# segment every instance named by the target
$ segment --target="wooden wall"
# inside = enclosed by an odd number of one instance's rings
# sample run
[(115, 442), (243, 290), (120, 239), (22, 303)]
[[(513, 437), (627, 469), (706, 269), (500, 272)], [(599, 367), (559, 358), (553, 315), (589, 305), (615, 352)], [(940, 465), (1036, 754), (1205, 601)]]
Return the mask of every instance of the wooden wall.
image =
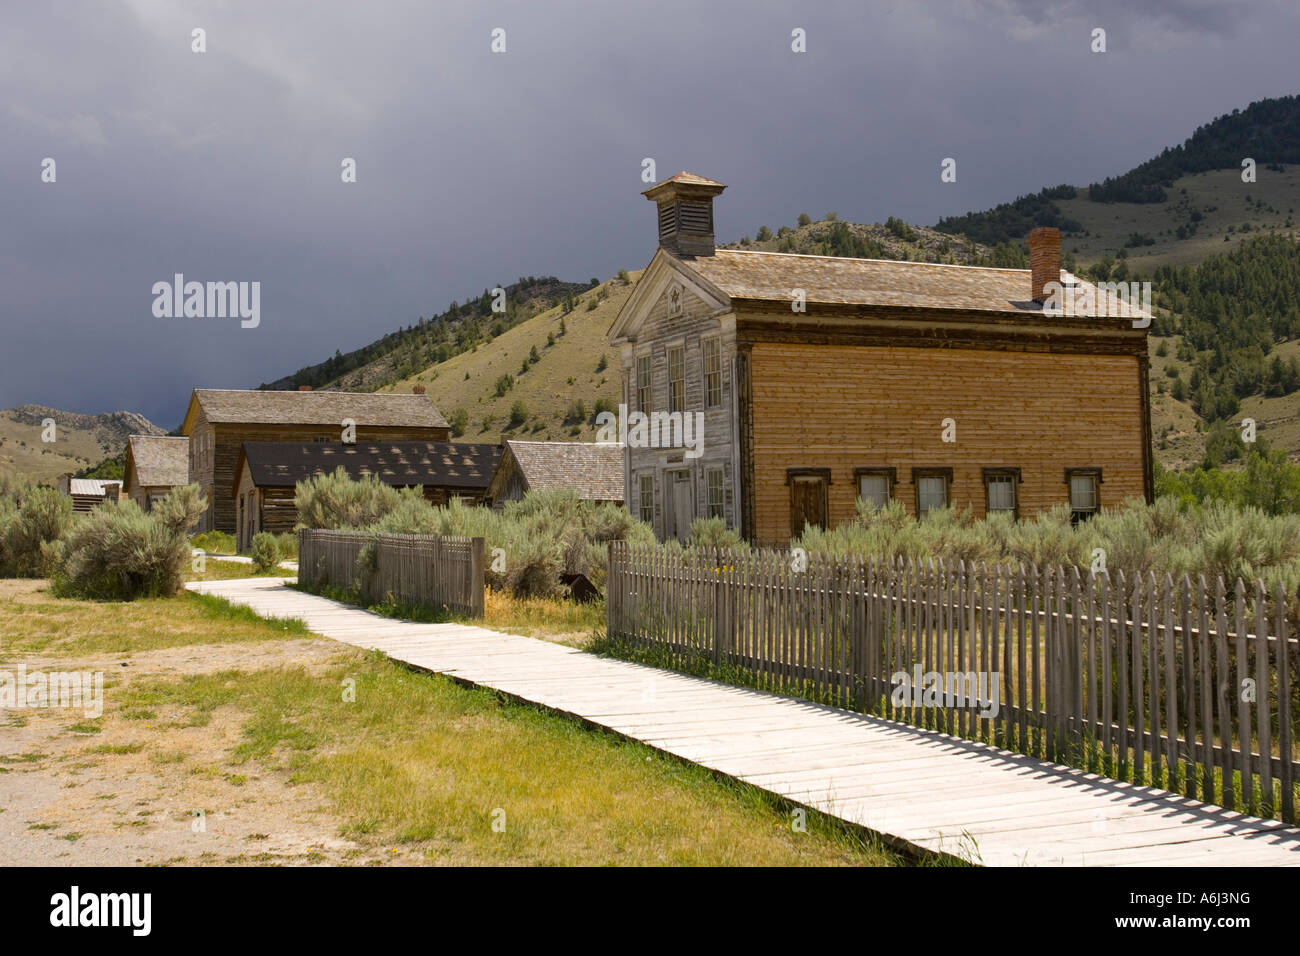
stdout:
[[(622, 357), (622, 395), (628, 411), (646, 411), (638, 406), (637, 359), (647, 355), (651, 358), (652, 411), (667, 412), (670, 407), (669, 349), (680, 345), (684, 351), (684, 398), (686, 414), (703, 413), (699, 457), (686, 458), (682, 449), (628, 448), (624, 497), (630, 513), (640, 516), (640, 476), (651, 475), (654, 481), (654, 529), (660, 538), (672, 536), (674, 529), (667, 492), (674, 472), (689, 472), (694, 517), (706, 516), (708, 507), (707, 471), (719, 468), (723, 473), (723, 505), (725, 522), (734, 528), (738, 520), (738, 499), (736, 493), (737, 450), (735, 441), (733, 363), (735, 355), (734, 322), (723, 322), (713, 312), (713, 306), (676, 277), (651, 305), (637, 330), (636, 342), (624, 347)], [(703, 344), (710, 337), (720, 342), (721, 390), (719, 405), (707, 408)], [(670, 315), (668, 296), (674, 285), (682, 290), (682, 310), (680, 315)]]
[[(897, 467), (894, 496), (915, 513), (912, 467), (953, 467), (951, 503), (985, 514), (982, 467), (1020, 467), (1022, 517), (1068, 501), (1065, 467), (1102, 467), (1101, 504), (1107, 507), (1145, 494), (1143, 383), (1139, 359), (1133, 355), (1091, 355), (961, 349), (756, 343), (752, 349), (752, 383), (755, 537), (762, 542), (789, 538), (788, 467), (830, 468), (829, 507), (831, 525), (851, 519), (856, 505), (855, 467)], [(941, 441), (942, 419), (955, 419), (956, 442)]]

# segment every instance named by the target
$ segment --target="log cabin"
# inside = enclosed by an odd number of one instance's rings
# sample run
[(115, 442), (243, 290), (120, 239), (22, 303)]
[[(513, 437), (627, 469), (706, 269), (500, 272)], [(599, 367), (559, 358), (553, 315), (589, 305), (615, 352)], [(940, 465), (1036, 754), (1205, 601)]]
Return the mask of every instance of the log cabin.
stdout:
[(501, 507), (506, 501), (522, 500), (529, 491), (573, 489), (582, 500), (623, 505), (623, 447), (620, 443), (511, 441), (504, 442), (503, 453), (488, 490), (488, 498), (494, 507)]
[(238, 549), (247, 552), (254, 535), (262, 531), (277, 534), (294, 531), (298, 518), (295, 497), (297, 483), (317, 475), (330, 474), (341, 468), (354, 481), (369, 476), (397, 488), (419, 488), (430, 503), (443, 506), (456, 497), (466, 504), (482, 503), (502, 452), (500, 445), (451, 442), (360, 441), (348, 444), (336, 442), (245, 442), (241, 447), (235, 491)]
[(143, 511), (151, 511), (155, 502), (168, 494), (176, 487), (189, 484), (189, 439), (184, 437), (141, 435), (131, 435), (128, 439), (124, 470), (123, 489), (125, 496), (136, 502)]
[(356, 441), (447, 441), (451, 428), (429, 398), (421, 393), (411, 394), (320, 392), (304, 389), (294, 392), (253, 390), (194, 389), (181, 430), (190, 440), (190, 480), (197, 483), (210, 504), (197, 529), (236, 533), (235, 488), (240, 451), (244, 441), (340, 442), (350, 421)]
[(714, 240), (713, 200), (727, 187), (718, 182), (683, 172), (643, 192), (658, 209), (659, 247), (609, 332), (621, 355), (623, 415), (693, 416), (699, 424), (698, 448), (650, 447), (629, 439), (623, 463), (628, 509), (653, 525), (660, 538), (686, 538), (695, 517), (718, 517), (752, 543), (783, 544), (810, 524), (825, 527), (854, 519), (859, 499), (876, 506), (895, 499), (916, 517), (943, 506), (969, 509), (978, 517), (1002, 510), (1018, 518), (1066, 504), (1076, 520), (1129, 498), (1152, 498), (1146, 311), (1061, 269), (1059, 231), (1042, 227), (1029, 233), (1030, 270), (719, 249)]

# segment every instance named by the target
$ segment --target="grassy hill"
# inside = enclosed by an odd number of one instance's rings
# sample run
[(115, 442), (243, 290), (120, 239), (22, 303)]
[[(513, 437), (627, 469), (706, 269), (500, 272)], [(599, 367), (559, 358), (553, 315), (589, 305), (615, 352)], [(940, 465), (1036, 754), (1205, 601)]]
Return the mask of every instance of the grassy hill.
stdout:
[[(1059, 184), (982, 211), (942, 219), (936, 226), (937, 231), (990, 245), (1023, 239), (1034, 225), (1055, 225), (1063, 231), (1063, 249), (1086, 265), (1125, 250), (1137, 269), (1152, 270), (1160, 266), (1195, 263), (1260, 232), (1294, 230), (1300, 197), (1300, 147), (1300, 95), (1263, 100), (1217, 118), (1196, 130), (1187, 140), (1127, 172), (1084, 187)], [(1242, 159), (1255, 159), (1255, 183), (1242, 182)]]
[(720, 244), (723, 248), (816, 255), (931, 262), (966, 265), (998, 265), (1014, 267), (1028, 264), (1019, 248), (1011, 245), (995, 250), (964, 236), (949, 235), (927, 227), (909, 225), (901, 219), (890, 217), (885, 224), (859, 224), (841, 220), (832, 212), (825, 220), (814, 221), (805, 214), (796, 227), (782, 226), (774, 233), (762, 226), (755, 240), (745, 236), (740, 241)]
[[(47, 484), (61, 474), (81, 471), (105, 459), (122, 454), (130, 434), (162, 435), (167, 432), (137, 413), (122, 411), (97, 415), (73, 413), (38, 405), (24, 405), (0, 411), (0, 471), (16, 472)], [(54, 418), (56, 442), (42, 442), (43, 419)]]
[(467, 441), (495, 442), (506, 436), (534, 440), (594, 440), (592, 421), (599, 407), (617, 407), (620, 391), (619, 359), (608, 343), (608, 329), (640, 277), (639, 271), (592, 287), (568, 305), (554, 306), (463, 353), (385, 386), (381, 391), (408, 391), (421, 384), (450, 422), (463, 429), (462, 437)]
[(529, 277), (503, 287), (505, 312), (494, 311), (495, 301), (491, 290), (486, 290), (476, 299), (467, 299), (463, 305), (455, 301), (442, 313), (398, 329), (361, 348), (344, 354), (338, 351), (328, 359), (261, 387), (270, 390), (293, 390), (302, 385), (335, 390), (374, 391), (457, 354), (561, 303), (572, 307), (575, 297), (598, 283), (595, 278), (589, 283), (565, 283), (553, 277)]

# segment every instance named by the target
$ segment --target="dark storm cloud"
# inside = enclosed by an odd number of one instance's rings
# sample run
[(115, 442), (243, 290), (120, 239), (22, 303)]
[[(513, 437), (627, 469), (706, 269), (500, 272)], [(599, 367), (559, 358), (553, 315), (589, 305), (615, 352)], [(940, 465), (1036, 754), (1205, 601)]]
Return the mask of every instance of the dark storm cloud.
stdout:
[[(179, 421), (190, 387), (252, 387), (524, 274), (583, 280), (645, 265), (654, 249), (654, 212), (639, 194), (641, 160), (653, 156), (661, 178), (685, 168), (731, 184), (718, 206), (718, 234), (727, 239), (834, 210), (847, 219), (877, 221), (894, 214), (921, 224), (1063, 181), (1084, 183), (1122, 171), (1180, 140), (1211, 117), (1263, 97), (1296, 92), (1294, 4), (1048, 3), (1013, 2), (881, 3), (213, 3), (7, 4), (0, 17), (0, 407), (33, 401), (80, 411), (135, 409), (169, 427)], [(260, 281), (262, 324), (243, 330), (235, 319), (155, 319), (150, 288), (179, 272), (196, 281)], [(1100, 24), (1108, 33), (1108, 53), (1089, 53), (1089, 31)], [(958, 183), (939, 183), (939, 161), (958, 160)], [(343, 157), (358, 161), (358, 183), (339, 182)], [(808, 53), (790, 53), (790, 30), (807, 30)], [(488, 51), (493, 27), (507, 29), (507, 53)], [(57, 184), (39, 182), (43, 157), (57, 160)], [(193, 27), (207, 29), (207, 53), (189, 51)]]

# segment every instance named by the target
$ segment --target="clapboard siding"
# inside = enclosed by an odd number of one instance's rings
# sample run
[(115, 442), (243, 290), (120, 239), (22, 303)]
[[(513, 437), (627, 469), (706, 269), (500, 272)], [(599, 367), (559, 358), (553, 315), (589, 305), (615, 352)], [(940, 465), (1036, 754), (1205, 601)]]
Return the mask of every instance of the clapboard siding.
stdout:
[[(731, 528), (738, 523), (735, 457), (733, 363), (735, 351), (734, 323), (719, 320), (710, 304), (683, 284), (681, 315), (669, 315), (668, 290), (651, 306), (636, 345), (623, 350), (623, 396), (629, 412), (645, 410), (638, 406), (637, 358), (649, 354), (652, 363), (652, 411), (669, 411), (669, 349), (681, 346), (684, 351), (684, 409), (687, 414), (703, 413), (700, 457), (686, 458), (682, 449), (627, 448), (628, 472), (624, 495), (630, 512), (639, 515), (641, 475), (650, 475), (654, 481), (654, 528), (659, 537), (669, 537), (673, 532), (665, 494), (670, 472), (686, 471), (690, 474), (694, 517), (708, 514), (707, 472), (714, 469), (723, 470), (724, 518)], [(721, 401), (717, 406), (706, 408), (703, 341), (711, 337), (719, 340), (721, 367)]]
[[(855, 508), (854, 468), (890, 465), (898, 470), (895, 497), (914, 513), (913, 467), (952, 466), (952, 503), (985, 514), (982, 467), (1012, 466), (1021, 468), (1020, 511), (1025, 516), (1066, 502), (1065, 467), (1102, 467), (1101, 503), (1107, 506), (1144, 495), (1144, 416), (1139, 358), (1132, 355), (1088, 355), (988, 350), (757, 343), (752, 348), (753, 443), (756, 538), (770, 541), (789, 536), (789, 493), (785, 475), (791, 467), (830, 467), (829, 515), (832, 525), (851, 519)], [(955, 420), (956, 442), (941, 441), (943, 419)]]

